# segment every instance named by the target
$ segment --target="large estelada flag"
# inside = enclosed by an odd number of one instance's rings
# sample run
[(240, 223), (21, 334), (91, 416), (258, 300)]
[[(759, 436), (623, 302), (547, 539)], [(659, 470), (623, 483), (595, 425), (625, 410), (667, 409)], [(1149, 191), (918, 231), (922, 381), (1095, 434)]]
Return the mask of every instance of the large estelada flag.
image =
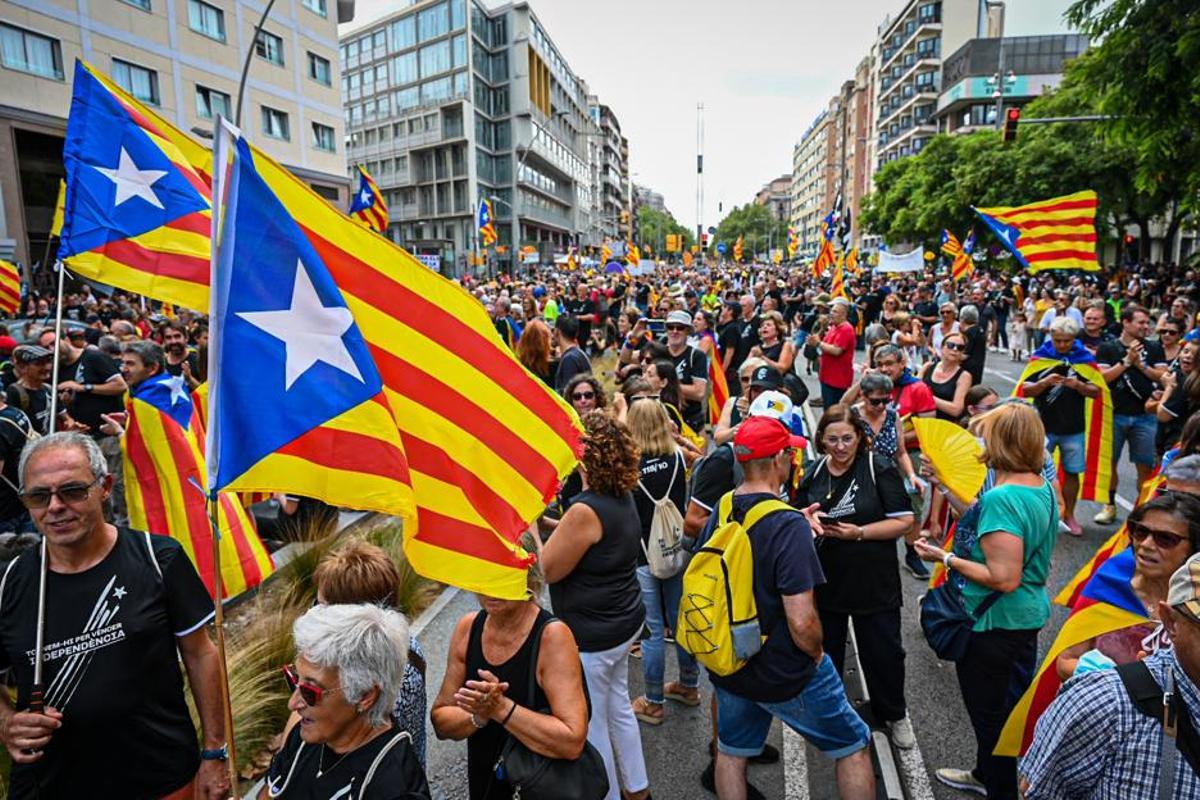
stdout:
[(246, 491), (287, 490), (352, 507), (382, 510), (405, 517), (405, 551), (414, 569), (429, 577), (493, 597), (524, 598), (527, 568), (532, 558), (516, 544), (529, 521), (542, 513), (564, 476), (575, 466), (581, 447), (580, 423), (567, 404), (524, 369), (498, 338), (485, 308), (459, 286), (426, 269), (402, 249), (347, 219), (279, 164), (238, 138), (232, 148), (224, 231), (214, 282), (213, 329), (224, 336), (211, 351), (213, 451), (222, 448), (213, 485)]
[(12, 263), (0, 258), (0, 311), (10, 315), (15, 314), (20, 304), (21, 294), (21, 279), (19, 267)]
[(355, 194), (353, 195), (349, 212), (352, 217), (360, 221), (376, 232), (383, 233), (387, 231), (389, 220), (388, 207), (384, 198), (376, 183), (363, 166), (356, 166), (359, 179)]
[(66, 195), (58, 258), (83, 277), (190, 308), (204, 309), (208, 303), (211, 214), (211, 153), (119, 89), (108, 78), (77, 61), (65, 143)]
[(1048, 269), (1082, 269), (1086, 271), (1097, 271), (1095, 215), (1097, 208), (1097, 194), (1088, 190), (1021, 206), (1011, 207), (975, 208), (976, 213), (1024, 268), (1033, 273)]
[(1010, 714), (994, 751), (995, 755), (1016, 757), (1025, 753), (1031, 743), (1037, 721), (1056, 696), (1061, 685), (1056, 668), (1056, 659), (1068, 648), (1119, 630), (1152, 623), (1144, 605), (1134, 592), (1131, 585), (1136, 559), (1132, 550), (1126, 549), (1105, 562), (1084, 588), (1072, 612), (1063, 625), (1048, 652), (1035, 679)]
[(1085, 419), (1084, 424), (1086, 467), (1080, 483), (1080, 498), (1105, 503), (1109, 502), (1112, 471), (1112, 430), (1113, 408), (1110, 391), (1092, 355), (1077, 339), (1068, 355), (1057, 353), (1051, 340), (1047, 339), (1038, 349), (1034, 351), (1014, 390), (1014, 396), (1022, 396), (1023, 383), (1034, 379), (1046, 370), (1059, 368), (1066, 364), (1078, 379), (1096, 386), (1100, 393), (1098, 397), (1084, 398)]
[(708, 359), (708, 382), (710, 391), (708, 401), (709, 421), (714, 428), (718, 422), (723, 409), (730, 396), (730, 391), (723, 367), (720, 348), (715, 336), (710, 331), (705, 333), (712, 343), (711, 353)]
[[(181, 376), (158, 375), (139, 384), (128, 399), (126, 433), (121, 440), (124, 459), (126, 499), (131, 526), (180, 541), (210, 592), (214, 596), (214, 575), (212, 529), (207, 501), (203, 426)], [(224, 597), (233, 597), (257, 585), (274, 570), (273, 564), (240, 500), (223, 492), (217, 498), (217, 518), (220, 530), (222, 588)]]

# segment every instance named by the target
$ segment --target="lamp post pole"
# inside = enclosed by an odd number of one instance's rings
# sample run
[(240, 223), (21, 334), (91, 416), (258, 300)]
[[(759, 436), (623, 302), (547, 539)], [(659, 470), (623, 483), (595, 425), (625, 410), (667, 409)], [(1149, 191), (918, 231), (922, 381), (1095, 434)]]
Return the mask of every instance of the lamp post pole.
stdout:
[(273, 7), (275, 0), (268, 0), (261, 16), (254, 29), (252, 39), (244, 60), (237, 92), (237, 101), (234, 124), (240, 128), (241, 124), (243, 103), (246, 83), (251, 61), (262, 29)]

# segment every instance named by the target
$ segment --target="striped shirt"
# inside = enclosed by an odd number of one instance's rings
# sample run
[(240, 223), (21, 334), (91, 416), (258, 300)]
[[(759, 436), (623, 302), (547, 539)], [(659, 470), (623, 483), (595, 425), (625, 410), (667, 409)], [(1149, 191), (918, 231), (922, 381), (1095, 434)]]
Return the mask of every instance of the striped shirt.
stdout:
[[(1022, 775), (1030, 782), (1025, 800), (1121, 800), (1157, 797), (1161, 770), (1162, 725), (1136, 709), (1115, 669), (1090, 672), (1069, 681), (1037, 723), (1033, 743), (1020, 764)], [(1182, 670), (1171, 647), (1150, 656), (1144, 661), (1157, 683), (1164, 686), (1168, 670), (1174, 670), (1176, 687), (1194, 724), (1200, 727), (1200, 690)], [(1173, 798), (1200, 798), (1200, 779), (1183, 757), (1178, 755)]]

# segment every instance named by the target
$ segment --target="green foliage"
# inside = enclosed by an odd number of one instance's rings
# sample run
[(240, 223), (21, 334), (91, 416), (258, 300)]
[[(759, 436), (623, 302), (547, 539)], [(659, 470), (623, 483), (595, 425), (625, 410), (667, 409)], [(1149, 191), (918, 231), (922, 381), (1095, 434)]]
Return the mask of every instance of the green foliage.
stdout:
[(646, 205), (639, 205), (638, 210), (638, 220), (641, 243), (651, 245), (655, 255), (666, 254), (666, 235), (671, 234), (683, 235), (686, 248), (695, 244), (695, 234), (685, 226), (679, 224), (669, 212), (662, 211)]
[(753, 252), (765, 252), (768, 247), (785, 248), (787, 241), (787, 222), (775, 218), (767, 207), (751, 203), (733, 208), (729, 213), (717, 226), (717, 241), (727, 244), (726, 256), (732, 254), (732, 246), (739, 236), (743, 237), (744, 254), (743, 258), (748, 260)]

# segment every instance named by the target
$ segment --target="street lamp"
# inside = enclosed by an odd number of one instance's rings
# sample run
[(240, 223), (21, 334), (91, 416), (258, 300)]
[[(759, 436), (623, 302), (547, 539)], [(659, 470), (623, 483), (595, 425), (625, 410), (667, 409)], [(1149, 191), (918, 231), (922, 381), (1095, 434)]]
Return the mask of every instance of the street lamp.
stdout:
[(244, 95), (244, 91), (250, 65), (253, 56), (263, 27), (273, 7), (275, 0), (268, 0), (260, 18), (254, 29), (250, 45), (247, 51), (243, 65), (237, 92), (237, 101), (234, 124), (240, 129)]
[(1001, 45), (1000, 64), (999, 71), (986, 80), (986, 85), (991, 89), (995, 104), (995, 118), (994, 122), (996, 129), (1000, 130), (1003, 124), (1003, 98), (1006, 93), (1011, 93), (1017, 80), (1016, 76), (1011, 69), (1001, 78), (1001, 73), (1003, 69), (1003, 49)]

